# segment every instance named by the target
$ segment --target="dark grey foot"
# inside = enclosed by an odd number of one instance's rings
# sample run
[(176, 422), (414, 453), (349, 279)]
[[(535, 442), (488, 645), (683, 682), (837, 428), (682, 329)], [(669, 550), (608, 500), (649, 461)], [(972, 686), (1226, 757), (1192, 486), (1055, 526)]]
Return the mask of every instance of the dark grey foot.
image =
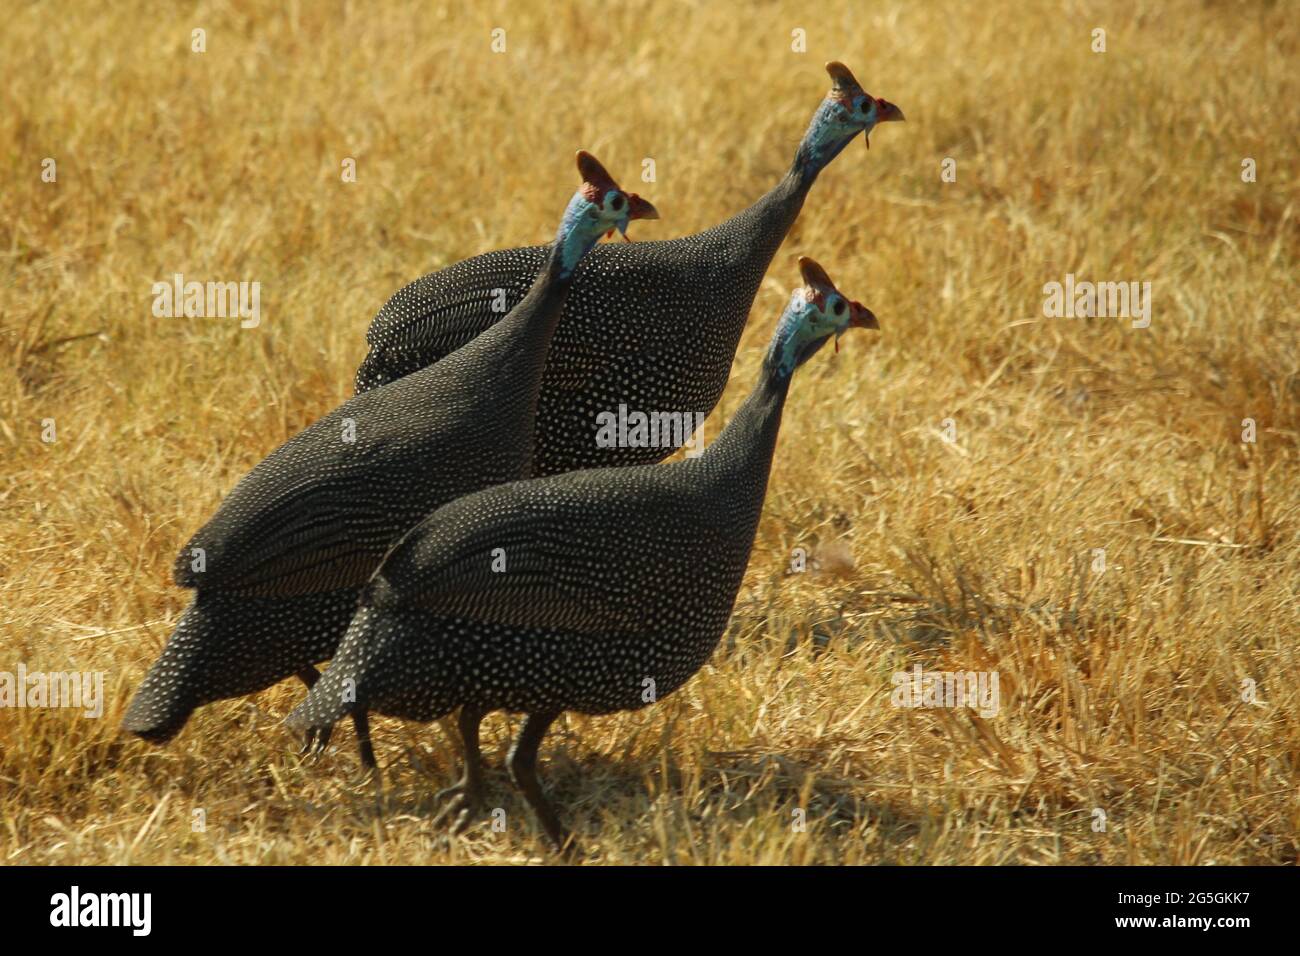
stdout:
[(435, 800), (449, 799), (448, 803), (437, 813), (432, 822), (435, 827), (442, 825), (445, 821), (452, 820), (449, 830), (452, 835), (458, 835), (465, 831), (474, 817), (479, 815), (483, 804), (481, 789), (470, 785), (463, 779), (460, 783), (438, 792), (435, 796)]
[(463, 832), (472, 820), (480, 811), (482, 804), (482, 781), (481, 754), (479, 744), (479, 726), (484, 715), (482, 710), (465, 705), (459, 714), (458, 723), (463, 745), (465, 766), (463, 776), (458, 783), (435, 794), (435, 801), (450, 798), (450, 802), (434, 817), (433, 825), (438, 827), (444, 820), (452, 819), (451, 834), (457, 835)]
[(550, 725), (558, 717), (559, 712), (529, 714), (507, 758), (508, 767), (512, 778), (533, 810), (542, 828), (555, 847), (570, 861), (578, 856), (577, 844), (561, 822), (543, 792), (535, 770), (538, 748)]

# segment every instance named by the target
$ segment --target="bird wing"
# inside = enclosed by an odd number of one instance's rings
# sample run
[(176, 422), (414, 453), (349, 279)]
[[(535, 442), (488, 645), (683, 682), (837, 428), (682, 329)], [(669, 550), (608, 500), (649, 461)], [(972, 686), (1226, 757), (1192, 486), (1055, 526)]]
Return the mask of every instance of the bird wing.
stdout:
[(357, 373), (356, 384), (359, 393), (387, 383), (432, 364), (469, 342), (502, 318), (522, 300), (545, 262), (549, 247), (536, 246), (489, 252), (455, 264), (410, 283), (393, 295), (373, 319), (366, 336), (370, 349)]
[[(236, 485), (211, 518), (178, 555), (174, 567), (175, 582), (184, 587), (240, 589), (259, 594), (286, 596), (365, 584), (393, 540), (421, 514), (413, 502), (405, 503), (409, 514), (392, 504), (402, 493), (376, 496), (375, 476), (382, 473), (388, 487), (429, 473), (428, 444), (455, 428), (453, 414), (435, 401), (420, 410), (428, 422), (421, 434), (436, 437), (414, 443), (401, 430), (418, 390), (398, 382), (390, 389), (355, 397), (272, 452)], [(353, 422), (351, 441), (345, 439), (348, 418)]]
[(363, 600), (377, 606), (415, 606), (443, 615), (521, 628), (557, 628), (586, 633), (640, 633), (646, 625), (641, 601), (645, 583), (661, 571), (654, 557), (670, 548), (709, 546), (697, 522), (688, 545), (671, 542), (671, 528), (692, 524), (681, 520), (682, 509), (691, 505), (661, 469), (626, 468), (595, 470), (497, 486), (457, 500), (440, 508), (404, 536), (377, 571)]

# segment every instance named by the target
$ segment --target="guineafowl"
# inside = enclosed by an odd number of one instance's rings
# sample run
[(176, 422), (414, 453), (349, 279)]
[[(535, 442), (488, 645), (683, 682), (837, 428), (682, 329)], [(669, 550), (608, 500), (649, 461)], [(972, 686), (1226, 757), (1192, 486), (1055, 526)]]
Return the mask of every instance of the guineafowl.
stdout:
[[(583, 468), (649, 463), (666, 459), (680, 442), (677, 434), (649, 433), (614, 443), (600, 440), (601, 417), (628, 411), (640, 415), (674, 415), (698, 423), (714, 408), (726, 385), (735, 352), (761, 278), (800, 211), (808, 191), (823, 168), (859, 133), (869, 133), (877, 123), (904, 119), (897, 106), (866, 94), (843, 63), (827, 63), (833, 87), (816, 111), (786, 176), (753, 206), (706, 232), (672, 240), (600, 246), (580, 264), (549, 354), (540, 394), (535, 475), (542, 476)], [(491, 326), (499, 317), (488, 308), (493, 301), (518, 301), (547, 254), (544, 246), (494, 251), (471, 258), (412, 282), (393, 296), (373, 320), (367, 334), (370, 349), (355, 378), (358, 393), (427, 366)]]
[(567, 835), (542, 792), (534, 769), (538, 746), (550, 724), (563, 711), (600, 714), (641, 708), (682, 686), (707, 661), (724, 630), (752, 550), (787, 391), (795, 368), (849, 326), (879, 328), (872, 312), (842, 296), (816, 262), (800, 259), (803, 279), (779, 322), (755, 388), (718, 439), (700, 456), (672, 463), (586, 470), (497, 486), (446, 504), (402, 537), (365, 588), (357, 613), (333, 661), (287, 722), (298, 729), (327, 728), (344, 716), (368, 710), (417, 721), (435, 720), (458, 707), (466, 760), (464, 776), (443, 814), (460, 807), (455, 827), (462, 827), (481, 798), (478, 723), (487, 712), (502, 709), (528, 715), (507, 761), (512, 776), (554, 843), (563, 847)]
[[(177, 558), (173, 574), (178, 585), (195, 589), (195, 598), (131, 703), (122, 726), (153, 742), (165, 742), (177, 733), (197, 706), (219, 699), (253, 693), (295, 674), (310, 685), (318, 677), (313, 665), (331, 657), (352, 618), (360, 590), (397, 537), (439, 505), (481, 488), (530, 475), (538, 388), (549, 344), (578, 262), (607, 231), (626, 231), (630, 219), (657, 218), (655, 208), (635, 194), (622, 191), (593, 155), (577, 153), (583, 183), (566, 208), (555, 240), (544, 256), (528, 294), (488, 332), (419, 373), (354, 397), (279, 447), (243, 478)], [(363, 714), (358, 714), (357, 727), (363, 762), (375, 766)]]

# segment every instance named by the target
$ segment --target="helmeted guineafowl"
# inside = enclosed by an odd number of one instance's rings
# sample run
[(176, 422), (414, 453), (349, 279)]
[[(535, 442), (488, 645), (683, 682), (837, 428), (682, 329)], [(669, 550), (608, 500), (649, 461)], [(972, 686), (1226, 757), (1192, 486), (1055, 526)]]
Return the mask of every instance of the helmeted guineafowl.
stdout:
[[(675, 449), (662, 435), (635, 436), (622, 444), (600, 441), (598, 415), (617, 415), (621, 408), (644, 415), (689, 413), (696, 422), (712, 411), (725, 388), (736, 349), (761, 278), (797, 216), (817, 175), (854, 137), (879, 123), (904, 118), (897, 106), (866, 94), (843, 63), (826, 64), (834, 86), (816, 111), (786, 176), (753, 206), (706, 232), (672, 240), (600, 246), (580, 266), (552, 345), (539, 398), (536, 475), (548, 475), (581, 468), (639, 464), (664, 460)], [(371, 347), (356, 376), (359, 393), (422, 368), (481, 333), (499, 318), (489, 307), (503, 295), (510, 304), (522, 296), (547, 253), (544, 246), (494, 251), (467, 259), (409, 284), (394, 295), (373, 320), (366, 337)]]
[[(318, 676), (313, 665), (332, 656), (355, 611), (359, 592), (396, 538), (439, 505), (475, 490), (530, 475), (538, 388), (546, 354), (577, 263), (609, 230), (625, 231), (630, 219), (658, 217), (652, 205), (634, 194), (623, 192), (593, 156), (579, 151), (577, 164), (584, 182), (566, 208), (554, 242), (548, 249), (529, 292), (493, 329), (421, 372), (351, 399), (279, 447), (244, 477), (178, 557), (173, 572), (178, 585), (196, 589), (196, 596), (131, 703), (122, 725), (144, 738), (163, 743), (177, 733), (195, 707), (219, 699), (253, 693), (295, 674), (310, 685)], [(375, 765), (362, 713), (357, 724), (364, 763)]]
[(466, 773), (445, 813), (460, 806), (460, 827), (480, 798), (478, 726), (486, 712), (503, 709), (528, 715), (507, 761), (513, 777), (552, 840), (563, 846), (566, 835), (542, 793), (534, 770), (538, 746), (551, 721), (567, 709), (595, 715), (640, 708), (680, 687), (707, 661), (725, 628), (747, 565), (762, 506), (785, 399), (794, 368), (851, 325), (878, 329), (873, 313), (839, 293), (819, 265), (800, 259), (805, 286), (796, 290), (777, 327), (755, 388), (721, 435), (699, 457), (666, 464), (586, 470), (497, 486), (446, 504), (402, 537), (364, 590), (360, 607), (334, 659), (306, 699), (286, 718), (294, 728), (327, 728), (345, 715), (365, 710), (426, 722), (460, 708), (459, 725), (465, 743)]

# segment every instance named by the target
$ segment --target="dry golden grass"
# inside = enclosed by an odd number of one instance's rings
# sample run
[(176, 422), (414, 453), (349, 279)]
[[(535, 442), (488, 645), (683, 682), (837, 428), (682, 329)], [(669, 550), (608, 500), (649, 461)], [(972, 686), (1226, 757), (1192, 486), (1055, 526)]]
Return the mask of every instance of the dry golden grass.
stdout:
[[(826, 83), (820, 63), (838, 57), (909, 116), (844, 153), (819, 181), (757, 299), (728, 392), (707, 428), (714, 436), (747, 391), (802, 252), (878, 313), (883, 330), (819, 355), (796, 380), (755, 552), (724, 649), (683, 691), (645, 712), (559, 724), (543, 748), (543, 776), (591, 861), (735, 863), (1295, 863), (1300, 852), (1300, 547), (1297, 153), (1298, 15), (1287, 3), (922, 3), (658, 3), (633, 5), (211, 3), (192, 14), (168, 4), (7, 4), (0, 44), (7, 82), (0, 206), (1, 670), (103, 670), (108, 701), (102, 721), (54, 710), (0, 710), (0, 858), (9, 863), (431, 862), (552, 860), (529, 813), (499, 773), (491, 791), (510, 825), (450, 841), (430, 824), (433, 792), (457, 772), (454, 746), (441, 728), (375, 722), (386, 783), (382, 813), (359, 773), (349, 726), (322, 761), (305, 763), (279, 720), (302, 694), (296, 684), (201, 709), (173, 745), (157, 751), (117, 730), (123, 707), (189, 597), (169, 583), (171, 557), (242, 473), (294, 432), (348, 396), (369, 318), (405, 281), (481, 250), (547, 239), (574, 184), (572, 150), (587, 146), (628, 182), (646, 155), (658, 160), (658, 183), (639, 186), (664, 215), (633, 234), (658, 239), (709, 227), (777, 182)], [(927, 668), (998, 671), (1004, 699), (997, 717), (892, 707), (890, 675), (921, 661)], [(261, 281), (263, 323), (152, 318), (149, 284), (179, 271), (192, 278)], [(1041, 286), (1066, 274), (1154, 284), (1151, 328), (1113, 319), (1043, 319)], [(484, 726), (495, 766), (512, 721), (497, 715)], [(813, 552), (812, 572), (786, 574), (794, 547)], [(342, 158), (357, 158), (359, 183), (340, 183)], [(208, 53), (189, 52), (192, 28), (208, 30)], [(809, 30), (807, 55), (790, 52), (793, 28)], [(507, 53), (489, 52), (491, 28), (507, 29)], [(39, 181), (42, 158), (57, 159), (58, 183)], [(939, 181), (942, 158), (958, 160), (957, 183)], [(1258, 161), (1258, 183), (1240, 181), (1241, 158)], [(1108, 53), (1090, 51), (1092, 28), (1108, 30)], [(1257, 443), (1240, 441), (1245, 417), (1258, 421)], [(1244, 680), (1257, 681), (1258, 703), (1242, 702)], [(1092, 572), (1093, 548), (1106, 549), (1106, 572)]]

